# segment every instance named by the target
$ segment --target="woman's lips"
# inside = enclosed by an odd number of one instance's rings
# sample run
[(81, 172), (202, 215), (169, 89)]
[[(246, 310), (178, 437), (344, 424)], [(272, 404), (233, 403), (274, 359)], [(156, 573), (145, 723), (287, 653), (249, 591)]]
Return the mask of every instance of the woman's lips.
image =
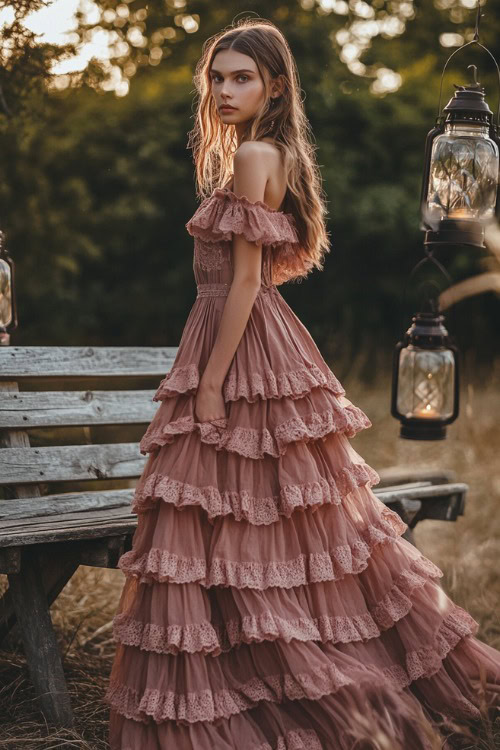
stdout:
[(235, 111), (236, 109), (235, 107), (227, 106), (221, 106), (220, 109), (222, 111)]

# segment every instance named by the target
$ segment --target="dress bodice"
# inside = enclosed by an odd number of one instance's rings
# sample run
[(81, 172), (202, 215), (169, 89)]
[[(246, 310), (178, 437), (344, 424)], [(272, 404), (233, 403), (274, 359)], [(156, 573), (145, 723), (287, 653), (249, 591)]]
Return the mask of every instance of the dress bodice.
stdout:
[(262, 245), (262, 267), (261, 278), (263, 287), (273, 286), (273, 267), (276, 250), (280, 252), (281, 256), (293, 255), (299, 244), (293, 215), (270, 207), (262, 201), (251, 201), (245, 196), (238, 196), (228, 187), (215, 189), (210, 197), (204, 200), (186, 225), (187, 230), (194, 238), (194, 248), (193, 269), (197, 285), (214, 284), (230, 284), (233, 278), (232, 239), (234, 235), (243, 234), (246, 239)]

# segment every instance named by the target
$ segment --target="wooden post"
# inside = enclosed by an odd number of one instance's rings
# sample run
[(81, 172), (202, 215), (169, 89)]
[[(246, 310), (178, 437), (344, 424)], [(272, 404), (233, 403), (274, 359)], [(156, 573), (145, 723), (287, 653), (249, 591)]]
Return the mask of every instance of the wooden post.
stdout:
[(32, 547), (22, 551), (21, 572), (8, 574), (9, 586), (18, 624), (22, 635), (25, 653), (31, 677), (41, 709), (47, 721), (52, 722), (58, 726), (73, 727), (74, 721), (70, 699), (63, 670), (60, 651), (50, 615), (47, 599), (42, 580), (42, 573), (38, 553)]

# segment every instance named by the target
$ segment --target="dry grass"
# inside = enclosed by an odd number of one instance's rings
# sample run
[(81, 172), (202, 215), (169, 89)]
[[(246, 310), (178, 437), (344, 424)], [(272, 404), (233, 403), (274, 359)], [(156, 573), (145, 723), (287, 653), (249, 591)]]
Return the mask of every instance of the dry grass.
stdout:
[[(353, 441), (353, 446), (376, 469), (395, 464), (450, 468), (456, 470), (459, 479), (470, 485), (465, 514), (455, 523), (425, 521), (419, 524), (414, 534), (420, 550), (444, 570), (443, 586), (456, 602), (467, 609), (482, 625), (478, 637), (500, 650), (500, 619), (497, 604), (500, 599), (500, 577), (498, 570), (500, 543), (500, 515), (497, 511), (500, 494), (500, 434), (499, 421), (500, 394), (493, 385), (498, 381), (498, 369), (487, 378), (469, 378), (466, 366), (462, 381), (463, 385), (461, 413), (457, 422), (449, 428), (446, 441), (422, 443), (398, 439), (399, 426), (389, 414), (389, 380), (387, 376), (381, 379), (382, 384), (372, 389), (363, 388), (356, 383), (355, 372), (343, 381), (349, 398), (366, 411), (373, 423), (373, 427), (360, 433)], [(90, 568), (81, 566), (50, 609), (64, 657), (64, 665), (76, 718), (76, 730), (57, 730), (47, 725), (33, 702), (33, 693), (21, 645), (14, 630), (0, 652), (0, 750), (49, 750), (78, 748), (82, 750), (104, 750), (107, 746), (108, 708), (102, 701), (114, 652), (111, 623), (123, 582), (122, 572)], [(492, 727), (486, 722), (481, 736), (464, 739), (461, 748), (500, 749), (500, 726)], [(380, 747), (395, 750), (389, 741), (381, 740)], [(0, 581), (5, 587), (5, 576)]]

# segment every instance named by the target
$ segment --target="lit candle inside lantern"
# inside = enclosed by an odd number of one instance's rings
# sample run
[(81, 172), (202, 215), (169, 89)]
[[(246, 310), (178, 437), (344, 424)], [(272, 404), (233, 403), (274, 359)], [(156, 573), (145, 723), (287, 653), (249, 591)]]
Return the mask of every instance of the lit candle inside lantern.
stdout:
[(426, 417), (435, 418), (441, 416), (439, 411), (435, 409), (428, 403), (425, 408), (415, 412), (415, 416), (422, 417)]
[(467, 218), (471, 218), (472, 216), (471, 212), (469, 209), (463, 208), (457, 208), (459, 209), (450, 210), (448, 213), (448, 217), (453, 218), (458, 218), (462, 217)]

